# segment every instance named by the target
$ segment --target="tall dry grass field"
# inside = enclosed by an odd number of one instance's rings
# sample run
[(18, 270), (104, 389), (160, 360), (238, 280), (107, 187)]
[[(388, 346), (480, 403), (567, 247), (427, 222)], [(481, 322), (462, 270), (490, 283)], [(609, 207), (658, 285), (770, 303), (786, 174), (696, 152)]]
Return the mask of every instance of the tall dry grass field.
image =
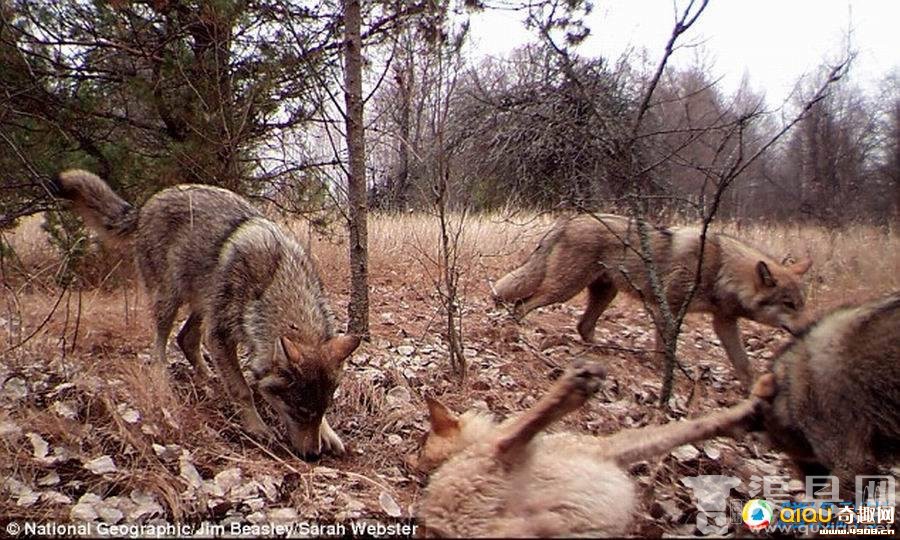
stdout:
[[(553, 359), (531, 344), (532, 337), (573, 334), (575, 315), (573, 308), (552, 308), (518, 326), (492, 307), (488, 285), (525, 258), (553, 220), (547, 215), (471, 215), (463, 221), (458, 248), (464, 338), (472, 374), (464, 388), (450, 375), (440, 331), (440, 304), (437, 293), (440, 230), (436, 218), (424, 214), (371, 215), (369, 231), (372, 340), (355, 353), (336, 397), (332, 423), (348, 444), (349, 454), (309, 464), (298, 459), (284, 446), (266, 447), (245, 436), (220, 388), (210, 394), (192, 385), (191, 369), (171, 342), (169, 367), (151, 362), (151, 335), (145, 295), (135, 280), (128, 256), (94, 247), (80, 269), (86, 277), (80, 289), (61, 290), (56, 281), (61, 262), (40, 228), (40, 217), (29, 218), (2, 238), (16, 253), (3, 258), (0, 327), (0, 514), (9, 518), (97, 519), (123, 523), (159, 519), (267, 520), (297, 517), (336, 519), (361, 516), (409, 515), (425, 479), (405, 466), (404, 456), (415, 451), (425, 418), (419, 396), (426, 391), (462, 407), (476, 399), (502, 412), (521, 411), (549, 386), (548, 365), (564, 365), (568, 352)], [(809, 307), (814, 312), (900, 288), (900, 233), (862, 225), (836, 231), (809, 226), (725, 223), (720, 228), (776, 256), (813, 257), (814, 264), (806, 282)], [(652, 389), (656, 370), (630, 353), (608, 358), (619, 367), (616, 390), (606, 398), (617, 400), (620, 413), (610, 415), (607, 403), (593, 406), (571, 425), (605, 432), (622, 427), (622, 422), (659, 422), (649, 403), (634, 400)], [(337, 316), (344, 322), (348, 280), (347, 247), (343, 231), (312, 232), (302, 220), (284, 223), (301, 241), (309, 242)], [(706, 393), (697, 407), (714, 407), (737, 398), (727, 366), (706, 327), (688, 327), (691, 360), (714, 363), (726, 382)], [(650, 343), (645, 317), (629, 302), (615, 302), (608, 316), (609, 338), (638, 348)], [(675, 474), (655, 470), (654, 484)]]

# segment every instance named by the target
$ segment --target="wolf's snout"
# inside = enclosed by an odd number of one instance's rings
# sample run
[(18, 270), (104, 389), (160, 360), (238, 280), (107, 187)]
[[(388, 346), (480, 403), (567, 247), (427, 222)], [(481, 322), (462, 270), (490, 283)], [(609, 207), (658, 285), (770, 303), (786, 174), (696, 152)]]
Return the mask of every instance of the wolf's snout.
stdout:
[(308, 425), (300, 425), (296, 423), (288, 424), (289, 437), (296, 452), (305, 459), (315, 459), (326, 453), (338, 455), (345, 453), (345, 447), (340, 438), (328, 424), (329, 423), (323, 418), (318, 422)]
[(322, 448), (321, 439), (319, 433), (318, 425), (306, 427), (295, 426), (288, 426), (291, 444), (300, 457), (306, 460), (310, 460), (318, 458), (322, 452)]

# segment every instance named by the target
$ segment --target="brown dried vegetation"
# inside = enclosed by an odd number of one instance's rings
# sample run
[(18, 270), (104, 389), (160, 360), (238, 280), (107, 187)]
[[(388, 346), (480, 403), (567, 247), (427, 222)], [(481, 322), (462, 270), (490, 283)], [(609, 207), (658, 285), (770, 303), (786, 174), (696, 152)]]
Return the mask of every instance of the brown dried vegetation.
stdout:
[[(525, 258), (551, 220), (543, 217), (511, 220), (488, 216), (470, 220), (462, 242), (463, 337), (470, 371), (464, 387), (450, 374), (446, 349), (439, 336), (439, 306), (421, 252), (435, 245), (436, 223), (426, 216), (375, 216), (369, 223), (372, 340), (354, 354), (335, 398), (332, 425), (347, 444), (348, 454), (309, 464), (292, 455), (286, 445), (265, 447), (244, 434), (227, 401), (191, 386), (190, 365), (171, 342), (168, 367), (152, 363), (150, 325), (144, 295), (129, 277), (129, 265), (98, 252), (82, 263), (89, 288), (61, 293), (52, 278), (60, 265), (33, 219), (6, 236), (19, 258), (4, 260), (0, 331), (0, 514), (8, 518), (57, 519), (92, 517), (123, 522), (155, 519), (267, 520), (294, 517), (334, 519), (361, 516), (410, 515), (426, 479), (406, 466), (405, 457), (415, 451), (428, 422), (422, 394), (434, 395), (458, 410), (480, 405), (504, 415), (523, 410), (544, 393), (575, 355), (601, 359), (610, 373), (602, 391), (581, 411), (563, 422), (566, 429), (597, 434), (669, 420), (655, 405), (660, 387), (659, 370), (646, 350), (653, 346), (651, 324), (635, 302), (617, 298), (597, 326), (596, 347), (582, 345), (572, 329), (584, 298), (536, 311), (520, 326), (490, 302), (488, 284)], [(862, 226), (834, 232), (802, 226), (752, 226), (724, 228), (776, 255), (811, 256), (815, 262), (807, 278), (807, 298), (813, 314), (846, 301), (868, 299), (900, 286), (900, 234)], [(635, 533), (692, 532), (694, 504), (678, 478), (700, 474), (733, 474), (747, 481), (752, 474), (790, 474), (783, 457), (754, 438), (735, 443), (721, 438), (704, 444), (696, 456), (672, 457), (631, 467), (645, 497)], [(680, 360), (696, 382), (678, 374), (674, 414), (690, 415), (738, 402), (741, 390), (708, 324), (692, 315), (681, 338)], [(337, 314), (348, 295), (344, 240), (336, 234), (313, 237), (313, 251)], [(744, 324), (745, 343), (756, 371), (768, 368), (773, 351), (787, 336), (754, 324)], [(31, 340), (16, 346), (39, 327), (60, 298), (58, 307)], [(292, 223), (297, 238), (308, 238), (305, 225)]]

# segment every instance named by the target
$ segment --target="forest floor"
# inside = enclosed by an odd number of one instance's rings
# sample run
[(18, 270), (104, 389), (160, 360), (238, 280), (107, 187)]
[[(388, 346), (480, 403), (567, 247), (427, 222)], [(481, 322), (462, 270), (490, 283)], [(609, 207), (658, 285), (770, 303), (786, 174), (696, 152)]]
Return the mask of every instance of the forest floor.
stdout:
[[(133, 523), (165, 520), (263, 523), (283, 521), (410, 517), (428, 479), (407, 466), (406, 457), (416, 452), (428, 424), (422, 395), (434, 395), (455, 410), (482, 407), (503, 418), (532, 406), (574, 358), (593, 358), (607, 366), (608, 376), (599, 393), (558, 427), (597, 435), (697, 415), (739, 402), (742, 391), (706, 316), (690, 315), (679, 344), (679, 358), (686, 372), (678, 372), (671, 411), (658, 408), (662, 370), (645, 351), (654, 347), (650, 322), (638, 303), (620, 295), (598, 322), (596, 347), (582, 345), (574, 328), (585, 298), (538, 310), (518, 324), (489, 300), (489, 284), (529, 254), (547, 221), (520, 224), (484, 219), (470, 221), (460, 243), (463, 337), (468, 369), (464, 383), (450, 371), (433, 263), (438, 234), (428, 217), (377, 218), (370, 226), (370, 338), (350, 359), (328, 419), (347, 447), (347, 454), (304, 463), (283, 447), (261, 445), (247, 436), (234, 419), (228, 399), (206, 397), (191, 385), (190, 368), (171, 339), (168, 367), (151, 362), (151, 339), (145, 295), (121, 267), (105, 274), (98, 287), (80, 292), (62, 291), (52, 283), (47, 247), (34, 240), (35, 229), (19, 231), (11, 243), (19, 248), (18, 275), (6, 267), (0, 329), (0, 516), (15, 520), (94, 521)], [(782, 454), (770, 450), (763, 439), (752, 434), (737, 441), (720, 437), (631, 467), (643, 500), (632, 530), (636, 535), (695, 534), (696, 502), (681, 478), (718, 473), (738, 477), (743, 483), (733, 493), (737, 499), (750, 499), (753, 476), (793, 475)], [(816, 263), (807, 280), (812, 314), (850, 300), (870, 298), (900, 286), (899, 235), (866, 228), (829, 239), (826, 232), (798, 228), (792, 231), (753, 229), (742, 234), (774, 254), (812, 255)], [(344, 243), (308, 233), (300, 226), (292, 227), (301, 239), (309, 238), (335, 313), (344, 322), (348, 277)], [(757, 373), (769, 369), (774, 352), (788, 339), (785, 333), (744, 321), (743, 339)], [(108, 269), (117, 258), (100, 250), (97, 260)], [(799, 493), (803, 486), (793, 481), (789, 489)]]

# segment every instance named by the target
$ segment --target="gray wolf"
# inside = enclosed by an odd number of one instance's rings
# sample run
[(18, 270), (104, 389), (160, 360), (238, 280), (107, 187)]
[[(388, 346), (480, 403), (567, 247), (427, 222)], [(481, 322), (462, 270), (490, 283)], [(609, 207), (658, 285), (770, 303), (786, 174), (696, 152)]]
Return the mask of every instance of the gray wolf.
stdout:
[(620, 536), (626, 533), (638, 500), (634, 483), (625, 470), (628, 465), (669, 451), (679, 445), (741, 430), (754, 419), (764, 398), (771, 394), (771, 375), (764, 376), (754, 390), (754, 396), (733, 407), (696, 419), (637, 429), (625, 430), (604, 438), (567, 432), (543, 434), (544, 429), (567, 413), (580, 407), (597, 389), (604, 372), (598, 365), (577, 362), (532, 409), (500, 424), (484, 413), (470, 411), (458, 416), (434, 399), (428, 399), (431, 426), (418, 457), (410, 460), (423, 471), (438, 467), (431, 476), (418, 513), (429, 535), (456, 537), (514, 537), (587, 535)]
[(359, 338), (337, 334), (316, 268), (304, 248), (235, 193), (211, 186), (183, 184), (157, 192), (139, 210), (120, 198), (98, 177), (83, 170), (66, 170), (53, 181), (56, 195), (71, 202), (72, 210), (113, 249), (133, 252), (138, 270), (151, 297), (156, 337), (156, 356), (165, 364), (167, 342), (180, 306), (188, 305), (189, 316), (177, 336), (177, 343), (201, 379), (209, 375), (199, 349), (204, 338), (225, 390), (236, 404), (244, 426), (255, 435), (270, 439), (273, 435), (260, 416), (239, 364), (236, 347), (242, 343), (251, 350), (251, 366), (263, 398), (273, 407), (285, 425), (290, 442), (301, 455), (310, 456), (325, 450), (343, 452), (343, 444), (324, 417), (340, 378), (343, 362), (359, 345)]
[(900, 290), (879, 299), (858, 305), (839, 308), (819, 319), (777, 355), (773, 367), (776, 392), (771, 405), (763, 408), (763, 425), (774, 445), (789, 454), (804, 475), (833, 475), (838, 478), (841, 495), (852, 501), (856, 475), (877, 475), (879, 465), (892, 465), (900, 455)]
[[(634, 221), (620, 216), (601, 214), (564, 217), (557, 221), (523, 265), (504, 276), (493, 285), (495, 300), (513, 305), (516, 316), (520, 319), (536, 308), (566, 301), (587, 287), (588, 304), (576, 328), (586, 342), (593, 341), (594, 329), (599, 317), (620, 291), (645, 300), (655, 321), (661, 321), (641, 254), (638, 232)], [(710, 233), (706, 238), (699, 283), (688, 307), (691, 312), (712, 313), (714, 329), (745, 388), (749, 388), (752, 379), (750, 366), (741, 339), (737, 319), (745, 318), (794, 333), (802, 329), (804, 301), (800, 278), (812, 266), (809, 258), (790, 265), (781, 264), (754, 248), (726, 234)], [(700, 253), (700, 230), (693, 228), (650, 228), (649, 241), (667, 302), (675, 312), (682, 305), (695, 281)], [(661, 354), (665, 345), (657, 323), (655, 351)]]

